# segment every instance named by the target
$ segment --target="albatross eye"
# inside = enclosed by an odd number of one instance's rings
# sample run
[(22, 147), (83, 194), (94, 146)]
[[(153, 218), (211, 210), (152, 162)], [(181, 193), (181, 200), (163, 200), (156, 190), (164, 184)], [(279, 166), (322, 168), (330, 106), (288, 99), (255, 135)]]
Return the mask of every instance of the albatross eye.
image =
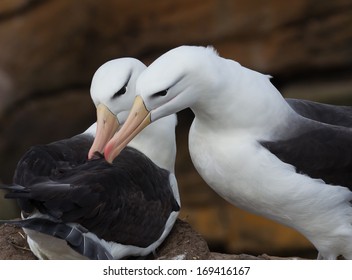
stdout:
[(153, 94), (152, 97), (165, 96), (166, 96), (167, 92), (167, 90), (162, 90), (164, 91), (160, 91), (158, 92)]
[(112, 97), (112, 99), (114, 99), (124, 94), (125, 94), (125, 93), (127, 89), (127, 85), (126, 85), (123, 87), (115, 93)]

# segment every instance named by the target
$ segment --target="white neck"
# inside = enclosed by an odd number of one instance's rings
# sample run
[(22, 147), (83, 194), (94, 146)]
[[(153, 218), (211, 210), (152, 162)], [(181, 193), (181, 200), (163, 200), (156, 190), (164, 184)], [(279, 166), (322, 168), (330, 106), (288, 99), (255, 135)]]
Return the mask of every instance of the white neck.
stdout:
[(215, 130), (219, 129), (232, 130), (234, 129), (245, 130), (249, 132), (253, 131), (258, 134), (263, 133), (263, 134), (270, 133), (283, 123), (283, 118), (287, 118), (295, 113), (286, 102), (279, 92), (271, 83), (268, 76), (262, 74), (243, 67), (239, 64), (231, 60), (221, 59), (221, 69), (219, 75), (219, 80), (216, 85), (210, 86), (210, 90), (203, 92), (201, 97), (191, 108), (195, 114), (197, 122), (205, 124)]
[(158, 166), (167, 170), (174, 173), (174, 169), (176, 156), (176, 143), (175, 128), (177, 121), (176, 115), (175, 114), (165, 117), (153, 122), (141, 131), (128, 145), (142, 152), (149, 158)]

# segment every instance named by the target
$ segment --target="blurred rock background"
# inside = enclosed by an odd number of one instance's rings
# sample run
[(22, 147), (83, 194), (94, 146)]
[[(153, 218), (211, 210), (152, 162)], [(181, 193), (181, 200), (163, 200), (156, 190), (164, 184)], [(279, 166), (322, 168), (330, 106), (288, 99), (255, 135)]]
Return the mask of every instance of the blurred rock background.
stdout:
[[(309, 99), (338, 104), (352, 104), (352, 0), (298, 0), (294, 1), (264, 0), (158, 0), (152, 1), (132, 0), (1, 0), (0, 5), (0, 181), (10, 183), (17, 161), (30, 146), (72, 136), (85, 130), (95, 119), (95, 110), (89, 95), (90, 80), (96, 69), (107, 60), (125, 56), (135, 57), (148, 64), (167, 50), (183, 44), (204, 45), (213, 45), (222, 56), (235, 59), (245, 66), (274, 76), (273, 82), (285, 96)], [(239, 253), (310, 256), (315, 257), (315, 252), (310, 243), (294, 231), (264, 219), (239, 210), (218, 197), (202, 180), (194, 170), (188, 154), (187, 140), (189, 126), (193, 117), (191, 112), (187, 110), (179, 113), (177, 166), (176, 170), (183, 203), (181, 216), (205, 237), (213, 250), (230, 253)], [(4, 201), (0, 193), (0, 218), (18, 216), (15, 206)]]

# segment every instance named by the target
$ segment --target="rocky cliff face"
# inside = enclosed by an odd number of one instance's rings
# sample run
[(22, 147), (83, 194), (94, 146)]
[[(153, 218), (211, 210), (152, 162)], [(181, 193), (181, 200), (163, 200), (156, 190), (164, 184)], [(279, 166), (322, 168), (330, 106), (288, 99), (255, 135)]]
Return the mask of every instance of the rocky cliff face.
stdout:
[[(0, 181), (10, 182), (17, 161), (28, 147), (35, 144), (45, 143), (82, 132), (94, 119), (95, 115), (89, 94), (90, 80), (94, 72), (101, 64), (110, 59), (125, 56), (137, 57), (148, 64), (158, 56), (169, 49), (182, 44), (214, 45), (221, 55), (238, 61), (243, 65), (273, 75), (275, 84), (287, 95), (326, 101), (352, 103), (352, 12), (352, 0), (319, 1), (315, 0), (299, 0), (292, 2), (276, 0), (265, 1), (255, 0), (205, 0), (186, 1), (156, 0), (151, 3), (146, 1), (82, 0), (5, 0), (0, 3)], [(307, 249), (309, 244), (292, 231), (239, 211), (216, 196), (195, 173), (188, 156), (186, 139), (189, 120), (193, 117), (187, 112), (180, 115), (178, 158), (177, 168), (183, 202), (183, 215), (213, 244), (228, 251), (254, 251), (259, 254), (271, 249), (276, 252), (282, 249)]]

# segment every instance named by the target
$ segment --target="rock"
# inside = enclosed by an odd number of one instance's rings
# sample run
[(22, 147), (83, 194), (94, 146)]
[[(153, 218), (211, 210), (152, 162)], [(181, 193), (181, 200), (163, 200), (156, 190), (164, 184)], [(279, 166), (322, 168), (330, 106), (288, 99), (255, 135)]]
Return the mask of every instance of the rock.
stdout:
[(162, 260), (166, 259), (177, 260), (248, 260), (263, 260), (296, 259), (300, 259), (296, 257), (291, 257), (285, 258), (281, 257), (271, 256), (264, 254), (256, 256), (245, 254), (227, 254), (212, 252), (209, 249), (207, 243), (203, 237), (197, 232), (186, 222), (180, 219), (178, 219), (175, 224), (173, 229), (163, 243), (157, 250), (155, 255), (157, 259)]
[(224, 254), (212, 252), (209, 256), (209, 259), (214, 260), (298, 260), (302, 258), (292, 257), (285, 258), (281, 257), (270, 256), (266, 254), (258, 255), (260, 256), (255, 256), (244, 254), (234, 255), (228, 254)]
[[(94, 59), (98, 56), (90, 53), (85, 31), (87, 24), (90, 20), (90, 1), (83, 2), (79, 1), (60, 0), (50, 1), (44, 0), (28, 6), (25, 12), (16, 14), (9, 19), (0, 22), (0, 47), (2, 51), (0, 55), (0, 72), (6, 81), (6, 86), (1, 95), (6, 97), (0, 107), (0, 116), (5, 107), (23, 99), (45, 93), (49, 96), (52, 91), (69, 90), (81, 85), (89, 86), (89, 82), (97, 65), (103, 63), (100, 59), (93, 67)], [(87, 57), (87, 52), (92, 57)]]
[[(185, 259), (190, 260), (203, 259), (207, 259), (210, 253), (206, 242), (198, 233), (193, 230), (189, 224), (178, 219), (176, 222), (174, 227), (169, 235), (160, 247), (156, 251), (155, 256), (146, 257), (148, 259), (152, 258), (161, 259)], [(29, 249), (24, 232), (20, 228), (10, 225), (0, 225), (0, 249), (0, 259), (36, 259)], [(134, 259), (132, 256), (130, 259)]]
[(209, 249), (205, 240), (201, 236), (201, 235), (193, 230), (189, 224), (179, 219), (178, 219), (175, 224), (173, 229), (163, 243), (157, 250), (156, 253), (157, 259), (187, 260), (199, 260), (208, 259), (209, 255)]
[[(251, 255), (243, 254), (237, 255), (223, 254), (214, 252), (210, 252), (206, 242), (199, 233), (195, 232), (187, 222), (178, 219), (169, 235), (157, 250), (154, 256), (147, 257), (147, 259), (170, 260), (205, 260), (209, 259), (214, 260), (266, 260), (289, 259), (299, 259), (297, 258), (284, 258), (269, 256), (265, 254), (256, 257)], [(11, 259), (18, 260), (22, 259), (31, 260), (36, 259), (29, 249), (24, 232), (20, 229), (11, 225), (1, 225), (0, 228), (0, 249), (0, 260)]]
[(208, 0), (197, 2), (154, 1), (152, 5), (146, 2), (140, 2), (137, 6), (127, 0), (117, 1), (105, 0), (103, 4), (91, 0), (87, 1), (54, 0), (31, 1), (1, 1), (0, 9), (8, 12), (19, 10), (10, 17), (4, 17), (0, 24), (0, 86), (2, 99), (0, 112), (8, 105), (26, 96), (41, 92), (49, 92), (54, 89), (71, 87), (75, 85), (87, 85), (97, 67), (109, 59), (121, 56), (135, 56), (148, 62), (172, 47), (183, 44), (213, 44), (223, 56), (236, 59), (246, 66), (277, 75), (292, 76), (306, 74), (317, 69), (328, 72), (332, 69), (349, 69), (352, 63), (351, 46), (352, 5), (350, 0), (339, 0), (324, 2), (313, 0), (299, 0), (288, 3), (275, 0), (264, 4), (260, 0), (244, 1), (224, 1)]
[(25, 235), (23, 231), (17, 227), (10, 225), (1, 225), (0, 228), (0, 260), (35, 260), (36, 258), (30, 250), (26, 241)]
[[(31, 5), (33, 5), (35, 1), (31, 0), (3, 0), (1, 3), (0, 18), (8, 17), (14, 14), (18, 13), (22, 11)], [(41, 2), (39, 1), (41, 0), (37, 1), (35, 2)]]

